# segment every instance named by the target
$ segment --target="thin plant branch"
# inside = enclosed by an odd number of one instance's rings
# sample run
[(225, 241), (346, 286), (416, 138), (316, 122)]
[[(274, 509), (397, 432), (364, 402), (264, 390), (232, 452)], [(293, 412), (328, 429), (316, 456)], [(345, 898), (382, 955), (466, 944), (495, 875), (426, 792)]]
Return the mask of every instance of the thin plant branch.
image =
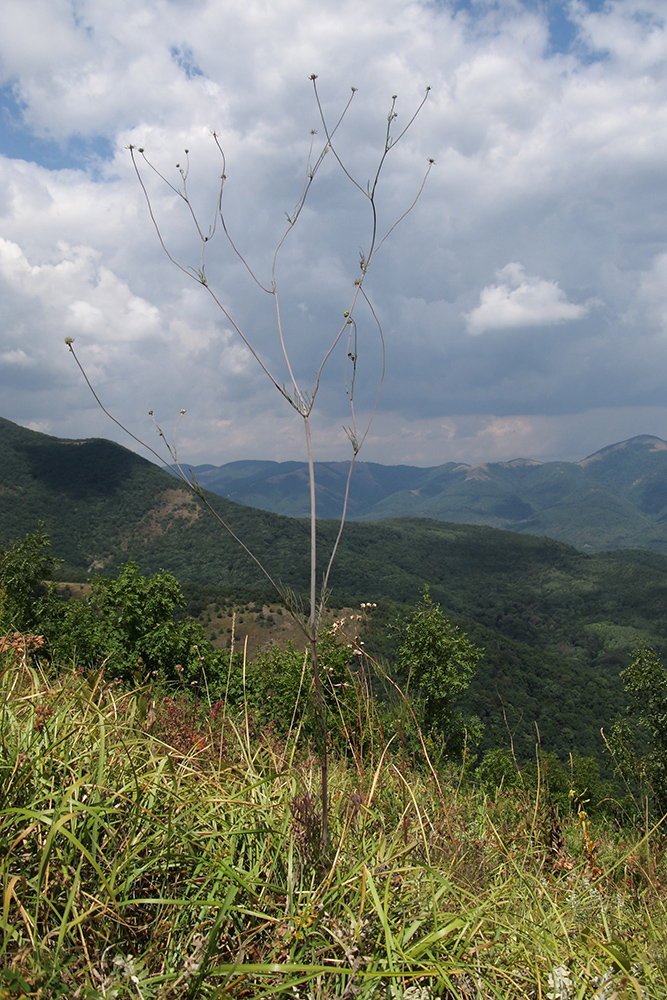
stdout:
[[(261, 562), (248, 547), (219, 513), (211, 504), (195, 478), (189, 479), (178, 460), (174, 441), (174, 448), (170, 445), (161, 429), (156, 425), (158, 432), (163, 441), (173, 463), (172, 468), (176, 467), (177, 477), (188, 486), (212, 514), (223, 528), (251, 559), (257, 566), (276, 592), (282, 596), (282, 588), (274, 580)], [(90, 390), (98, 405), (108, 418), (142, 447), (149, 451), (162, 465), (166, 465), (164, 458), (156, 450), (134, 434), (105, 407), (93, 386), (73, 347), (73, 338), (67, 337), (65, 341)], [(185, 412), (181, 410), (177, 426)], [(149, 410), (149, 415), (153, 418), (153, 412)]]
[[(323, 695), (317, 645), (327, 597), (329, 580), (347, 517), (351, 479), (356, 457), (367, 436), (377, 411), (385, 375), (386, 351), (381, 322), (363, 286), (376, 253), (403, 219), (412, 211), (422, 193), (433, 163), (431, 159), (415, 197), (378, 241), (377, 190), (389, 154), (409, 130), (428, 98), (430, 87), (399, 135), (392, 137), (392, 126), (397, 117), (396, 95), (392, 96), (382, 149), (371, 181), (364, 187), (354, 176), (333, 144), (357, 93), (355, 86), (332, 127), (328, 124), (317, 85), (317, 74), (310, 75), (325, 140), (315, 157), (316, 131), (312, 129), (301, 190), (272, 254), (270, 281), (262, 281), (229, 230), (223, 207), (227, 175), (225, 151), (216, 132), (211, 133), (220, 156), (221, 170), (212, 222), (206, 232), (200, 222), (189, 195), (190, 155), (186, 148), (184, 165), (176, 164), (181, 182), (173, 183), (149, 160), (143, 148), (130, 145), (131, 159), (161, 248), (169, 259), (185, 276), (203, 286), (274, 387), (303, 420), (308, 467), (310, 514), (309, 616), (302, 615), (298, 599), (289, 588), (277, 585), (259, 560), (236, 535), (210, 503), (192, 473), (189, 479), (178, 462), (175, 431), (171, 446), (156, 423), (179, 477), (188, 485), (250, 557), (281, 596), (309, 640), (319, 728), (322, 805), (321, 847), (325, 853), (328, 835), (327, 742), (327, 710)], [(343, 313), (344, 321), (325, 343), (310, 389), (302, 388), (294, 368), (281, 310), (277, 270), (281, 251), (301, 216), (317, 173), (330, 152), (345, 176), (367, 201), (370, 209), (368, 251), (360, 250), (360, 275), (355, 279), (349, 308)], [(323, 578), (318, 602), (316, 573), (317, 559), (317, 533), (315, 463), (310, 420), (324, 371), (347, 330), (348, 334), (343, 385), (350, 408), (351, 424), (345, 430), (353, 450), (347, 476), (341, 518)], [(229, 247), (260, 291), (273, 296), (277, 338), (288, 377), (288, 386), (282, 384), (209, 282), (206, 272), (206, 250), (216, 234), (218, 220)], [(200, 243), (198, 267), (186, 266), (173, 256), (165, 239), (138, 160), (137, 152), (145, 166), (185, 204)], [(363, 300), (379, 334), (382, 356), (381, 372), (374, 406), (363, 433), (359, 436), (355, 406), (355, 394), (361, 334), (355, 310)], [(161, 462), (163, 457), (133, 434), (103, 406), (73, 349), (71, 338), (66, 341), (97, 403), (108, 417)], [(347, 376), (348, 362), (352, 368), (349, 382)]]

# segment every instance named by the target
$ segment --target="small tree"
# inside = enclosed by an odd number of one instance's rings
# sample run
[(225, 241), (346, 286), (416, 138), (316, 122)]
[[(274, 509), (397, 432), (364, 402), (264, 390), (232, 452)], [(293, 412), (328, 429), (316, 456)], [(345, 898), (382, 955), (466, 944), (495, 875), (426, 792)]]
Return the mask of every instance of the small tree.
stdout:
[[(416, 193), (402, 211), (382, 232), (378, 215), (378, 186), (388, 157), (409, 129), (427, 99), (430, 88), (403, 128), (395, 132), (397, 97), (393, 95), (387, 116), (384, 142), (368, 183), (357, 180), (340, 155), (335, 140), (357, 91), (355, 87), (333, 127), (324, 114), (314, 73), (310, 78), (325, 138), (319, 153), (315, 153), (316, 131), (312, 130), (302, 190), (287, 218), (287, 225), (272, 254), (270, 273), (260, 277), (229, 232), (223, 204), (226, 175), (226, 157), (218, 134), (212, 133), (220, 158), (220, 183), (210, 225), (201, 223), (191, 201), (188, 185), (189, 151), (185, 150), (183, 165), (177, 164), (178, 177), (173, 184), (148, 158), (144, 149), (130, 145), (130, 153), (158, 239), (169, 260), (190, 280), (194, 280), (206, 290), (276, 390), (302, 421), (309, 474), (310, 510), (310, 567), (309, 610), (305, 614), (297, 597), (270, 577), (257, 554), (251, 552), (210, 505), (213, 514), (250, 556), (281, 595), (291, 613), (300, 624), (310, 646), (315, 695), (320, 724), (322, 795), (322, 847), (327, 846), (328, 782), (326, 714), (317, 650), (329, 579), (346, 517), (350, 480), (357, 455), (367, 435), (377, 406), (384, 376), (384, 339), (381, 323), (364, 286), (379, 249), (417, 202), (434, 161), (430, 159)], [(284, 246), (299, 221), (311, 189), (326, 156), (332, 156), (367, 207), (366, 232), (347, 304), (322, 339), (320, 355), (311, 384), (306, 388), (296, 377), (288, 335), (281, 312), (277, 264)], [(340, 344), (344, 350), (343, 388), (349, 404), (350, 424), (345, 429), (351, 445), (351, 458), (339, 530), (331, 550), (319, 589), (316, 575), (317, 555), (316, 494), (311, 418), (325, 368)], [(261, 354), (250, 333), (245, 331), (226, 307), (223, 293), (206, 269), (208, 248), (219, 230), (246, 269), (258, 293), (273, 298), (276, 334), (287, 380), (283, 381)], [(200, 249), (196, 266), (179, 261), (168, 247), (147, 186), (151, 174), (178, 196), (193, 224), (195, 241)], [(357, 315), (365, 305), (370, 330), (374, 330), (380, 341), (382, 360), (375, 406), (367, 425), (359, 427), (354, 403), (358, 361), (364, 346), (364, 330)], [(157, 428), (182, 478), (206, 504), (206, 497), (196, 482), (179, 466), (176, 445), (171, 446)], [(65, 339), (100, 407), (105, 411), (72, 347), (72, 338)], [(156, 450), (139, 442), (162, 461)], [(108, 413), (123, 430), (128, 430)]]
[(211, 683), (220, 680), (216, 655), (205, 636), (203, 627), (192, 619), (178, 620), (178, 611), (184, 603), (181, 585), (171, 573), (163, 570), (149, 577), (142, 576), (135, 564), (130, 562), (122, 566), (115, 578), (97, 578), (93, 580), (90, 595), (84, 600), (63, 600), (53, 586), (35, 604), (34, 613), (37, 626), (46, 639), (48, 650), (58, 663), (73, 662), (82, 667), (105, 666), (110, 673), (123, 679), (143, 681), (158, 672), (166, 681), (199, 681), (202, 665), (206, 668)]
[(397, 659), (398, 666), (406, 678), (406, 693), (411, 693), (419, 705), (425, 731), (438, 731), (442, 736), (446, 753), (460, 753), (469, 734), (476, 740), (480, 736), (480, 724), (478, 719), (465, 720), (454, 704), (456, 698), (464, 693), (468, 688), (483, 652), (472, 644), (463, 631), (446, 618), (438, 605), (433, 603), (428, 586), (424, 586), (421, 601), (409, 617), (397, 625), (399, 644)]
[(49, 538), (41, 524), (35, 533), (29, 533), (6, 548), (0, 547), (0, 630), (15, 629), (21, 631), (31, 628), (34, 624), (33, 603), (44, 581), (50, 578), (57, 562), (49, 551), (51, 546)]
[[(634, 658), (629, 667), (621, 672), (626, 693), (630, 695), (629, 715), (636, 719), (638, 730), (634, 730), (626, 719), (617, 720), (612, 730), (609, 746), (615, 758), (619, 774), (627, 780), (634, 777), (642, 784), (646, 782), (652, 791), (657, 811), (663, 816), (667, 811), (667, 672), (654, 650), (643, 644), (634, 651)], [(637, 745), (643, 742), (646, 746), (642, 752)]]

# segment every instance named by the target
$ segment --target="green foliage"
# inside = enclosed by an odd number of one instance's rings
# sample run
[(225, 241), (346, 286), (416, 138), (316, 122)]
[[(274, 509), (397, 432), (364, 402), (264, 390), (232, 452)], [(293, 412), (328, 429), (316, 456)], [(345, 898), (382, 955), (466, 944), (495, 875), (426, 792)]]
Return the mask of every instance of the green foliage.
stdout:
[(630, 784), (635, 780), (641, 784), (647, 783), (653, 794), (657, 811), (661, 815), (667, 813), (667, 672), (654, 650), (644, 645), (636, 649), (633, 661), (622, 673), (626, 693), (630, 696), (629, 716), (636, 720), (636, 727), (632, 727), (628, 719), (619, 719), (615, 724), (608, 744), (614, 756), (619, 774)]
[(517, 785), (519, 777), (517, 767), (509, 750), (504, 747), (496, 747), (485, 752), (475, 772), (475, 779), (478, 784), (490, 797), (494, 797), (501, 791), (508, 791)]
[(421, 602), (406, 619), (397, 624), (399, 643), (397, 654), (397, 665), (405, 680), (405, 690), (415, 698), (423, 726), (427, 731), (436, 730), (442, 735), (447, 753), (460, 753), (466, 741), (476, 743), (481, 735), (479, 721), (475, 718), (466, 721), (454, 705), (455, 700), (467, 690), (477, 667), (482, 651), (473, 646), (461, 629), (451, 623), (432, 600), (428, 586), (424, 586)]
[(30, 630), (34, 625), (33, 602), (44, 580), (50, 577), (57, 562), (49, 551), (51, 547), (49, 539), (42, 525), (33, 533), (29, 533), (6, 548), (0, 547), (0, 630)]
[(299, 650), (291, 643), (282, 651), (276, 644), (265, 652), (258, 653), (252, 663), (247, 666), (245, 692), (241, 685), (242, 657), (235, 658), (235, 681), (230, 700), (231, 704), (241, 704), (244, 698), (249, 709), (261, 726), (272, 725), (280, 735), (285, 735), (293, 724), (298, 724), (308, 702), (311, 684), (310, 655), (307, 651)]
[(65, 599), (56, 585), (51, 585), (35, 604), (34, 614), (38, 629), (45, 639), (46, 651), (54, 662), (90, 669), (107, 664), (113, 648), (116, 644), (115, 639), (107, 625), (88, 600)]
[[(245, 670), (245, 687), (243, 683), (243, 657), (237, 653), (233, 655), (233, 664), (226, 692), (228, 703), (233, 706), (245, 704), (252, 716), (255, 725), (270, 728), (281, 738), (298, 727), (302, 736), (309, 740), (317, 740), (319, 735), (318, 718), (314, 694), (310, 649), (299, 650), (290, 642), (285, 650), (275, 644), (265, 651), (258, 651)], [(333, 631), (323, 633), (317, 647), (325, 706), (327, 711), (327, 727), (330, 741), (342, 747), (357, 740), (361, 693), (357, 668), (347, 644), (339, 641)]]
[(177, 620), (177, 612), (184, 602), (180, 585), (171, 573), (164, 571), (145, 578), (134, 563), (126, 563), (115, 578), (98, 578), (94, 580), (89, 598), (84, 601), (63, 601), (54, 586), (36, 603), (35, 618), (46, 639), (53, 658), (59, 662), (74, 662), (83, 667), (104, 665), (113, 676), (142, 681), (150, 675), (159, 675), (168, 681), (198, 682), (204, 666), (212, 682), (219, 680), (219, 657), (211, 648), (201, 625), (191, 620)]
[(633, 702), (631, 710), (637, 717), (641, 725), (648, 730), (651, 738), (658, 748), (667, 752), (667, 671), (653, 650), (643, 646), (637, 649), (632, 663), (621, 675), (624, 681), (626, 692), (632, 696)]
[[(331, 847), (322, 867), (311, 859), (318, 790), (316, 763), (306, 744), (294, 753), (270, 732), (245, 728), (244, 716), (171, 691), (165, 699), (158, 684), (130, 691), (99, 676), (66, 669), (48, 674), (22, 647), (0, 652), (0, 897), (0, 996), (134, 1000), (213, 1000), (256, 997), (418, 1000), (533, 1000), (538, 997), (664, 1000), (667, 992), (664, 946), (667, 935), (665, 844), (608, 821), (584, 818), (572, 807), (551, 822), (544, 791), (557, 789), (553, 761), (537, 795), (528, 785), (490, 800), (459, 783), (457, 769), (434, 776), (388, 754), (353, 768), (347, 756), (331, 753)], [(563, 854), (553, 854), (553, 831), (562, 835)]]
[[(667, 654), (667, 556), (630, 551), (592, 556), (546, 538), (519, 535), (476, 525), (451, 524), (416, 518), (346, 526), (331, 580), (333, 599), (339, 606), (371, 600), (378, 603), (377, 619), (392, 620), (413, 602), (425, 580), (444, 613), (486, 652), (459, 707), (468, 714), (477, 713), (485, 726), (483, 750), (502, 743), (506, 734), (503, 709), (509, 718), (519, 760), (532, 757), (536, 722), (546, 744), (566, 760), (570, 751), (604, 756), (600, 727), (608, 731), (626, 703), (619, 675), (639, 642), (644, 641), (663, 659)], [(112, 576), (123, 562), (131, 559), (147, 577), (168, 568), (185, 586), (208, 587), (231, 594), (235, 588), (265, 586), (254, 565), (198, 506), (181, 483), (138, 455), (108, 441), (61, 441), (0, 420), (0, 487), (6, 500), (0, 507), (0, 544), (7, 545), (43, 519), (57, 557), (62, 560), (61, 579), (86, 580), (93, 566)], [(266, 553), (266, 566), (275, 578), (298, 593), (308, 589), (306, 522), (238, 506), (214, 494), (210, 500), (254, 551)], [(336, 525), (322, 520), (317, 527), (324, 547), (335, 539)], [(378, 652), (393, 661), (395, 646), (377, 639)], [(202, 609), (201, 592), (187, 609), (194, 616)]]
[(615, 788), (611, 783), (601, 778), (596, 760), (572, 754), (566, 766), (554, 752), (540, 751), (535, 759), (524, 764), (521, 769), (519, 779), (522, 788), (531, 795), (537, 795), (538, 791), (549, 797), (562, 817), (585, 806), (588, 813), (597, 817), (604, 815), (615, 815), (619, 812), (614, 796)]
[(526, 763), (520, 769), (509, 748), (498, 747), (485, 752), (475, 772), (475, 782), (492, 800), (504, 792), (521, 793), (530, 799), (540, 795), (556, 807), (561, 817), (578, 814), (580, 810), (585, 810), (586, 814), (597, 819), (605, 817), (623, 818), (623, 810), (617, 800), (617, 790), (613, 784), (602, 777), (596, 759), (575, 754), (570, 755), (569, 764), (565, 765), (555, 753), (540, 751), (536, 758)]
[[(628, 562), (582, 557), (568, 549), (560, 552), (561, 563), (545, 572), (541, 551), (543, 540), (522, 540), (521, 581), (501, 577), (513, 560), (512, 537), (501, 538), (493, 531), (486, 546), (473, 529), (454, 529), (447, 547), (438, 553), (459, 585), (457, 591), (438, 585), (438, 600), (443, 594), (449, 608), (457, 601), (456, 622), (476, 647), (486, 650), (466, 691), (456, 695), (458, 718), (478, 715), (484, 725), (481, 752), (503, 743), (506, 736), (505, 715), (515, 733), (515, 749), (520, 762), (533, 757), (535, 721), (545, 742), (565, 762), (572, 751), (604, 760), (600, 728), (610, 731), (614, 716), (625, 706), (619, 672), (627, 662), (622, 644), (648, 632), (647, 622), (658, 622), (665, 574)], [(87, 667), (104, 662), (119, 677), (141, 676), (158, 668), (169, 679), (200, 680), (203, 665), (210, 685), (224, 688), (229, 657), (212, 651), (199, 627), (186, 620), (178, 583), (163, 572), (120, 574), (120, 583), (99, 581), (100, 592), (83, 601), (63, 602), (55, 590), (32, 603), (53, 563), (46, 533), (42, 529), (4, 550), (4, 572), (13, 596), (11, 614), (5, 582), (3, 628), (12, 629), (11, 622), (45, 633), (54, 659)], [(365, 636), (368, 646), (396, 664), (400, 639), (388, 626), (400, 613), (400, 604), (384, 600), (374, 613), (373, 634)], [(336, 695), (351, 700), (356, 681), (353, 673), (337, 679)], [(202, 602), (224, 592), (209, 588), (195, 590), (189, 613), (201, 610)], [(224, 597), (260, 601), (264, 592), (231, 586)], [(375, 564), (367, 546), (355, 561), (363, 578), (365, 561)], [(384, 525), (386, 550), (394, 555), (393, 530)], [(486, 582), (484, 586), (476, 568), (486, 554)], [(340, 710), (334, 702), (329, 721), (338, 726)], [(420, 555), (418, 536), (409, 532), (407, 538)], [(574, 589), (577, 599), (562, 601), (569, 587)], [(289, 542), (295, 522), (286, 521), (286, 537)], [(473, 585), (477, 586), (477, 607), (470, 606)], [(601, 615), (600, 592), (607, 598), (607, 610)], [(284, 714), (291, 714), (294, 701), (285, 701)], [(619, 623), (603, 627), (599, 623), (606, 617)], [(484, 624), (475, 625), (467, 615), (476, 615)], [(619, 591), (629, 584), (623, 606)], [(573, 577), (572, 566), (586, 572)], [(643, 573), (656, 577), (642, 584)], [(609, 610), (618, 596), (617, 611)], [(385, 579), (378, 564), (378, 579)], [(616, 571), (623, 564), (626, 576)], [(405, 736), (409, 723), (400, 730)]]

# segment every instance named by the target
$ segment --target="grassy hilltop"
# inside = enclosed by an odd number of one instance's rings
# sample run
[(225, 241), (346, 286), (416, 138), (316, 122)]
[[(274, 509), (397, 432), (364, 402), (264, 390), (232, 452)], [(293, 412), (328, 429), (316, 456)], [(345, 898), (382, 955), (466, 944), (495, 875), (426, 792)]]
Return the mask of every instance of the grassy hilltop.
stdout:
[(298, 1000), (519, 1000), (588, 998), (662, 1000), (667, 993), (664, 837), (637, 815), (624, 826), (588, 815), (587, 788), (576, 783), (559, 799), (545, 763), (538, 779), (525, 771), (498, 785), (491, 770), (474, 786), (460, 769), (406, 760), (397, 741), (387, 746), (369, 704), (360, 717), (356, 741), (331, 755), (330, 847), (324, 855), (318, 850), (317, 762), (298, 742), (299, 710), (291, 733), (281, 736), (256, 729), (251, 716), (174, 691), (167, 696), (156, 686), (124, 690), (96, 673), (47, 676), (35, 662), (29, 638), (0, 652), (1, 781), (0, 880), (4, 902), (0, 932), (0, 993), (2, 997), (174, 1000), (271, 997)]

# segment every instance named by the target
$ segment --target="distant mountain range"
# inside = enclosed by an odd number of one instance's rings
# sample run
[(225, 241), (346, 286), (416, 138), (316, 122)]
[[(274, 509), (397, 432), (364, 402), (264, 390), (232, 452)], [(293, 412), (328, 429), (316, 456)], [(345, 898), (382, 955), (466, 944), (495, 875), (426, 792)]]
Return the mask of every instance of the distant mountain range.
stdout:
[[(421, 517), (458, 523), (477, 524), (557, 539), (589, 551), (639, 547), (667, 553), (667, 443), (656, 436), (643, 435), (606, 447), (579, 462), (539, 462), (527, 459), (471, 465), (450, 462), (436, 467), (388, 466), (360, 461), (354, 470), (348, 508), (349, 519), (371, 521), (399, 517)], [(309, 514), (307, 463), (247, 460), (228, 463), (222, 466), (202, 465), (191, 467), (201, 486), (240, 504), (295, 517)], [(331, 518), (340, 517), (349, 462), (316, 463), (318, 517)]]
[[(487, 726), (488, 745), (506, 741), (504, 710), (510, 720), (524, 719), (514, 741), (523, 758), (534, 753), (536, 723), (546, 749), (601, 753), (600, 731), (625, 704), (619, 674), (634, 647), (643, 640), (667, 656), (667, 555), (634, 548), (593, 555), (548, 538), (413, 516), (346, 525), (330, 583), (334, 608), (377, 601), (373, 617), (379, 639), (388, 636), (401, 606), (414, 604), (426, 582), (447, 615), (458, 621), (486, 653), (469, 693), (470, 710), (477, 712)], [(264, 576), (184, 484), (133, 452), (105, 439), (61, 440), (0, 419), (0, 547), (44, 525), (60, 561), (60, 579), (79, 580), (98, 571), (113, 574), (121, 563), (133, 559), (144, 573), (164, 568), (172, 571), (204, 605), (220, 593), (267, 586)], [(570, 473), (581, 478), (580, 496), (598, 495), (597, 506), (572, 503), (573, 524), (587, 510), (593, 538), (596, 516), (604, 529), (614, 510), (640, 510), (626, 497), (639, 496), (655, 540), (661, 541), (662, 481), (654, 463), (663, 460), (667, 446), (656, 438), (642, 438), (603, 451), (579, 466), (514, 464), (467, 468), (458, 481), (470, 489), (542, 469), (548, 473), (543, 485), (543, 504), (558, 508), (560, 484)], [(264, 563), (273, 578), (302, 593), (308, 589), (309, 526), (305, 521), (243, 506), (209, 492), (210, 503)], [(317, 526), (323, 560), (336, 535), (336, 522), (324, 520)]]

